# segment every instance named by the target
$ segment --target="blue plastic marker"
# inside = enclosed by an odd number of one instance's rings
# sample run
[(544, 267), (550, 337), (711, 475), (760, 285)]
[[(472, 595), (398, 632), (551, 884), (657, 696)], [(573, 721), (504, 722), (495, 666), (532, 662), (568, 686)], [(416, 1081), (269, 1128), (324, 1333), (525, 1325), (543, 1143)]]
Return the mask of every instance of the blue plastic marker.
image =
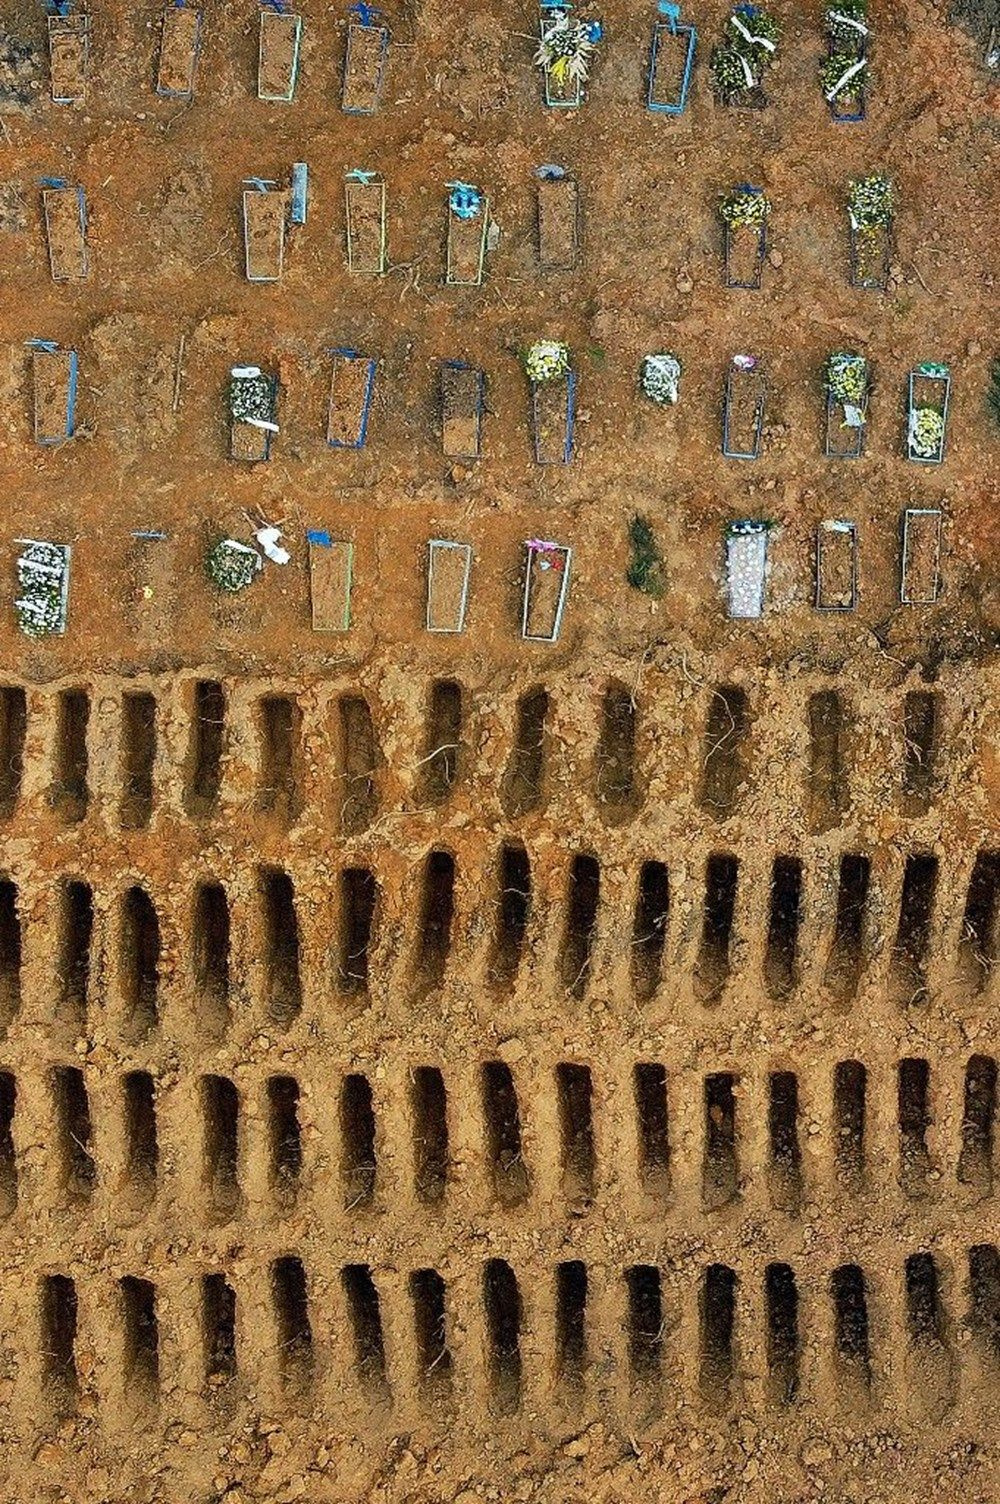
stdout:
[(291, 175), (291, 194), (290, 223), (297, 225), (305, 224), (307, 216), (308, 169), (305, 162), (293, 163)]

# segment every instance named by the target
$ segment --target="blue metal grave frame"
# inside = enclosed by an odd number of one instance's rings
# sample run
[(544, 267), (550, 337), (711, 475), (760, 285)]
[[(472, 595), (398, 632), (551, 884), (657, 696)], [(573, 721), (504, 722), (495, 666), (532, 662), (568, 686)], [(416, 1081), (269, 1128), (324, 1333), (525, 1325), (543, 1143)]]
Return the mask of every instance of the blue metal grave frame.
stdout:
[[(679, 22), (680, 6), (669, 4), (669, 0), (661, 0), (657, 10), (668, 18), (654, 23), (647, 83), (647, 108), (652, 111), (672, 115), (680, 115), (686, 106), (693, 66), (697, 37), (696, 27)], [(661, 38), (665, 35), (672, 38), (687, 37), (685, 62), (678, 99), (669, 103), (654, 101), (653, 95)]]
[[(89, 276), (89, 248), (87, 244), (87, 211), (85, 190), (82, 185), (77, 185), (74, 191), (77, 201), (80, 228), (83, 245), (83, 277)], [(43, 177), (40, 181), (43, 190), (66, 191), (70, 186), (66, 179), (57, 177)], [(51, 244), (48, 245), (51, 277), (53, 281), (77, 280), (56, 274), (52, 261)], [(43, 197), (43, 207), (46, 230), (46, 238), (48, 243), (48, 210)]]
[[(727, 374), (723, 405), (723, 430), (722, 451), (725, 457), (746, 460), (755, 460), (759, 458), (767, 387), (765, 375), (759, 367), (746, 371), (734, 366), (730, 363)], [(731, 447), (730, 432), (730, 412), (734, 377), (753, 377), (757, 384), (754, 425), (754, 448), (748, 451), (735, 450)]]
[[(910, 371), (908, 377), (906, 427), (905, 441), (907, 458), (913, 462), (934, 465), (942, 463), (945, 455), (951, 380), (949, 368), (930, 362), (925, 362)], [(939, 451), (936, 456), (921, 456), (912, 451), (910, 436), (910, 418), (914, 408), (914, 385), (917, 380), (937, 381), (943, 385), (943, 402), (940, 410), (942, 418), (942, 437)]]
[[(257, 98), (266, 102), (293, 102), (296, 91), (300, 64), (303, 17), (288, 10), (285, 0), (264, 0), (260, 10), (260, 27), (258, 53), (258, 79)], [(289, 19), (293, 22), (293, 55), (288, 92), (284, 94), (268, 94), (261, 91), (259, 71), (263, 44), (264, 18), (268, 13)]]
[(347, 442), (327, 437), (327, 443), (329, 447), (360, 450), (365, 445), (370, 414), (372, 404), (377, 363), (375, 357), (365, 357), (356, 350), (348, 347), (332, 347), (329, 353), (344, 360), (360, 360), (366, 362), (366, 377), (359, 423), (357, 441)]
[[(180, 90), (163, 87), (157, 83), (156, 92), (160, 97), (189, 99), (194, 97), (194, 81), (200, 54), (202, 41), (203, 17), (201, 10), (196, 8), (195, 13), (196, 21), (191, 71), (191, 82), (189, 88)], [(173, 0), (173, 9), (188, 9), (184, 0)]]
[[(755, 274), (751, 280), (740, 280), (732, 276), (730, 270), (730, 261), (734, 232), (728, 221), (724, 221), (724, 284), (728, 289), (760, 290), (762, 283), (763, 266), (766, 252), (767, 232), (767, 215), (758, 226), (756, 267)], [(763, 190), (752, 190), (759, 194)], [(743, 189), (749, 185), (740, 185)]]
[(342, 82), (342, 92), (349, 77), (353, 34), (356, 29), (374, 29), (380, 33), (380, 42), (377, 77), (374, 90), (374, 102), (371, 109), (350, 108), (344, 104), (342, 94), (342, 112), (352, 115), (367, 116), (375, 113), (380, 102), (389, 37), (388, 28), (377, 21), (380, 12), (364, 0), (360, 0), (349, 9), (359, 19), (349, 22), (346, 42)]
[(468, 371), (474, 370), (477, 378), (476, 385), (476, 398), (475, 415), (477, 427), (477, 445), (475, 453), (467, 456), (451, 456), (457, 458), (479, 459), (481, 450), (481, 431), (482, 419), (485, 403), (485, 388), (486, 382), (485, 373), (481, 368), (473, 367), (469, 362), (451, 359), (446, 359), (441, 361), (441, 370), (451, 369)]
[(569, 463), (572, 457), (575, 421), (576, 385), (576, 372), (571, 369), (565, 375), (565, 389), (566, 396), (565, 411), (565, 435), (562, 454), (558, 460), (550, 460), (542, 457), (540, 442), (538, 405), (539, 391), (540, 386), (554, 386), (556, 382), (532, 383), (532, 413), (534, 446), (536, 462), (543, 465)]
[[(50, 447), (65, 441), (73, 436), (75, 429), (75, 408), (78, 384), (78, 353), (74, 350), (69, 350), (69, 373), (65, 425), (62, 433), (48, 437), (36, 437), (36, 442), (41, 446)], [(40, 338), (33, 338), (27, 341), (28, 348), (49, 354), (63, 353), (57, 342)]]

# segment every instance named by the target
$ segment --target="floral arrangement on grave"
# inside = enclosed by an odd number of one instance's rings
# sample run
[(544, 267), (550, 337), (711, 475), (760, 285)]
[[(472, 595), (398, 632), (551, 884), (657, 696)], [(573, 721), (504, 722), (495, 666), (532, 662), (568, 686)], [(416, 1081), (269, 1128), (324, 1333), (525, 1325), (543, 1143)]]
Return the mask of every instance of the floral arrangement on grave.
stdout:
[(450, 209), (459, 219), (468, 220), (478, 218), (482, 208), (482, 196), (478, 187), (458, 181), (445, 184), (450, 190), (448, 203)]
[(523, 359), (524, 367), (529, 380), (535, 385), (559, 379), (567, 375), (571, 369), (570, 348), (564, 343), (555, 341), (541, 340), (534, 343), (525, 351)]
[(826, 384), (833, 401), (842, 407), (844, 426), (860, 429), (865, 423), (869, 381), (868, 362), (864, 357), (848, 352), (835, 352), (828, 357), (826, 372)]
[(16, 577), (20, 593), (13, 603), (16, 619), (22, 633), (32, 639), (63, 632), (65, 625), (65, 595), (68, 552), (65, 546), (42, 541), (30, 541), (16, 561)]
[(728, 226), (733, 229), (744, 227), (758, 229), (766, 220), (771, 210), (771, 205), (761, 189), (755, 188), (748, 184), (741, 184), (722, 199), (720, 206), (720, 215)]
[(944, 414), (935, 408), (922, 407), (911, 410), (909, 426), (909, 441), (911, 450), (921, 458), (934, 459), (940, 452), (944, 440), (945, 426)]
[(781, 33), (780, 25), (764, 8), (750, 4), (737, 5), (726, 23), (724, 41), (714, 49), (710, 66), (715, 91), (724, 104), (762, 102), (762, 81), (765, 70), (772, 63)]
[(663, 406), (676, 404), (679, 396), (679, 383), (682, 372), (682, 364), (679, 358), (671, 353), (648, 354), (643, 359), (640, 371), (640, 387), (644, 395), (656, 404)]
[(587, 80), (591, 58), (602, 33), (600, 22), (588, 22), (571, 18), (568, 5), (564, 8), (543, 9), (540, 41), (534, 59), (536, 65), (550, 76), (561, 89), (581, 85)]
[(239, 593), (250, 585), (262, 568), (262, 559), (255, 549), (232, 538), (224, 538), (217, 541), (209, 550), (205, 559), (205, 566), (208, 577), (219, 590), (229, 594)]
[(894, 211), (894, 192), (891, 180), (880, 174), (872, 174), (867, 177), (850, 181), (848, 196), (848, 212), (852, 227), (862, 235), (871, 235), (881, 227), (891, 224)]
[(255, 367), (237, 367), (231, 372), (229, 394), (230, 413), (233, 421), (250, 423), (255, 426), (273, 427), (273, 382), (271, 377)]
[(864, 76), (867, 65), (866, 52), (869, 29), (866, 21), (868, 0), (844, 0), (844, 4), (834, 5), (827, 9), (825, 17), (830, 54), (820, 68), (820, 82), (825, 99), (832, 105), (844, 105), (850, 101), (859, 101), (864, 88)]

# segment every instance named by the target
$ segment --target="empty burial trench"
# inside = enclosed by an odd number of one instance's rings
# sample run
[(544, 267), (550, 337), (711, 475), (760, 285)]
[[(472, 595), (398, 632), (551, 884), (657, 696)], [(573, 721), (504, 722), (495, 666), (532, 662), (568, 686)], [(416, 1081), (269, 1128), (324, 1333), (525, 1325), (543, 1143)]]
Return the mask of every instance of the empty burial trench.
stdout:
[(374, 724), (368, 702), (359, 695), (342, 695), (337, 704), (337, 721), (340, 774), (340, 825), (345, 834), (354, 834), (365, 830), (374, 818), (378, 807), (377, 772), (380, 760)]
[(997, 1095), (997, 1063), (990, 1056), (973, 1055), (966, 1066), (960, 1152), (957, 1171), (959, 1182), (972, 1186), (983, 1195), (989, 1195), (993, 1182), (993, 1156)]
[(126, 1173), (132, 1189), (145, 1199), (155, 1192), (159, 1161), (159, 1152), (154, 1080), (146, 1071), (131, 1071), (124, 1076), (122, 1084)]
[(286, 695), (266, 695), (259, 700), (257, 710), (257, 728), (259, 748), (259, 779), (257, 793), (257, 809), (263, 813), (272, 814), (285, 823), (292, 823), (302, 811), (301, 775), (301, 712), (296, 701)]
[(240, 1104), (238, 1089), (228, 1078), (217, 1075), (202, 1076), (200, 1087), (203, 1151), (203, 1177), (206, 1194), (213, 1216), (225, 1220), (234, 1214), (240, 1202), (239, 1177), (239, 1128)]
[(408, 1282), (412, 1306), (420, 1388), (425, 1399), (442, 1398), (450, 1392), (452, 1381), (452, 1357), (448, 1344), (445, 1282), (435, 1269), (426, 1268), (413, 1271)]
[(72, 689), (59, 692), (57, 704), (53, 778), (50, 793), (50, 802), (62, 820), (69, 824), (78, 822), (86, 816), (89, 800), (87, 735), (90, 713), (90, 701), (86, 690)]
[(153, 779), (157, 742), (155, 697), (149, 692), (135, 691), (123, 694), (120, 757), (122, 777), (122, 788), (119, 816), (122, 827), (126, 829), (143, 829), (151, 819), (153, 804)]
[(159, 1336), (155, 1286), (148, 1280), (126, 1275), (119, 1283), (122, 1316), (124, 1376), (126, 1391), (148, 1400), (154, 1397), (159, 1387)]
[(300, 1013), (302, 1005), (302, 986), (300, 968), (300, 938), (293, 883), (288, 874), (278, 869), (265, 868), (260, 873), (260, 890), (263, 910), (264, 948), (264, 987), (267, 1015), (272, 1022), (287, 1027)]
[(140, 1038), (157, 1025), (161, 946), (159, 923), (152, 901), (143, 888), (133, 885), (122, 897), (119, 937), (119, 980), (122, 999), (123, 1020), (127, 1033), (134, 1038)]
[(738, 878), (739, 864), (735, 857), (727, 855), (711, 855), (706, 863), (705, 896), (701, 937), (694, 975), (695, 993), (701, 1003), (709, 1007), (719, 1001), (729, 976), (731, 967), (730, 956)]
[(799, 1111), (797, 1078), (793, 1072), (777, 1071), (770, 1074), (768, 1122), (770, 1157), (771, 1203), (777, 1208), (788, 1211), (796, 1211), (802, 1196), (802, 1175), (798, 1123)]
[(516, 1277), (508, 1262), (501, 1259), (492, 1259), (486, 1263), (483, 1276), (483, 1298), (488, 1369), (493, 1405), (497, 1412), (504, 1414), (515, 1411), (520, 1403), (522, 1368), (520, 1343), (522, 1314), (521, 1298)]
[(487, 1161), (495, 1194), (505, 1206), (517, 1205), (527, 1197), (531, 1185), (523, 1156), (521, 1117), (516, 1089), (510, 1067), (502, 1062), (487, 1062), (482, 1066), (481, 1083)]
[(820, 833), (837, 826), (847, 804), (844, 762), (846, 733), (842, 701), (837, 691), (828, 690), (811, 694), (808, 704), (809, 745), (808, 798), (810, 825), (815, 832)]
[(370, 959), (378, 899), (378, 886), (373, 872), (369, 868), (353, 867), (342, 870), (340, 877), (340, 906), (337, 969), (337, 986), (345, 995), (366, 995), (369, 987)]
[(587, 989), (596, 929), (600, 892), (600, 867), (596, 858), (587, 854), (579, 854), (573, 857), (569, 870), (565, 927), (562, 946), (561, 969), (562, 980), (568, 992), (576, 999), (582, 999)]
[(57, 963), (58, 1016), (74, 1028), (81, 1028), (86, 1018), (94, 918), (93, 897), (90, 885), (82, 881), (68, 880), (61, 887), (59, 901)]
[(835, 1352), (844, 1376), (859, 1380), (867, 1387), (871, 1379), (871, 1355), (866, 1280), (859, 1265), (849, 1264), (834, 1269), (830, 1278), (830, 1293), (833, 1306)]
[(505, 988), (512, 986), (517, 976), (523, 954), (532, 893), (530, 864), (526, 849), (521, 844), (505, 843), (500, 850), (498, 879), (499, 887), (495, 927), (489, 973), (491, 981), (498, 987)]
[(236, 1294), (222, 1273), (211, 1273), (201, 1277), (201, 1311), (205, 1378), (217, 1386), (237, 1375), (236, 1328)]
[(543, 688), (533, 688), (518, 698), (516, 711), (514, 744), (502, 782), (501, 797), (505, 813), (514, 819), (540, 807), (544, 798), (546, 753), (546, 722), (550, 705), (549, 694)]
[(651, 1383), (658, 1379), (661, 1371), (663, 1354), (664, 1320), (660, 1270), (652, 1265), (636, 1265), (625, 1270), (627, 1297), (627, 1332), (629, 1363), (633, 1380), (640, 1383)]
[(377, 1170), (376, 1145), (376, 1127), (371, 1088), (366, 1076), (351, 1072), (343, 1078), (340, 1100), (341, 1167), (346, 1209), (352, 1210), (369, 1206), (374, 1196)]
[(89, 1102), (83, 1073), (78, 1067), (57, 1067), (51, 1072), (50, 1081), (55, 1119), (56, 1141), (63, 1190), (69, 1201), (85, 1201), (91, 1197), (97, 1178), (96, 1166), (91, 1150), (92, 1132)]
[(865, 920), (870, 884), (870, 859), (865, 855), (846, 853), (840, 860), (834, 933), (825, 969), (824, 982), (834, 1002), (841, 1007), (848, 1006), (856, 993), (865, 961)]
[(995, 1246), (982, 1244), (970, 1247), (968, 1260), (970, 1307), (969, 1314), (970, 1324), (981, 1354), (992, 1365), (1000, 1364), (1000, 1253)]
[(916, 1197), (928, 1195), (929, 1189), (928, 1176), (931, 1169), (931, 1162), (926, 1140), (926, 1133), (931, 1121), (929, 1097), (930, 1068), (927, 1060), (916, 1058), (904, 1058), (898, 1064), (898, 1116), (900, 1140), (900, 1183), (906, 1194)]
[(577, 1389), (582, 1385), (587, 1358), (586, 1314), (588, 1285), (586, 1265), (578, 1259), (560, 1262), (556, 1267), (556, 1281), (555, 1300), (556, 1370), (557, 1376), (568, 1388)]
[(969, 989), (977, 993), (985, 987), (996, 959), (998, 897), (1000, 893), (1000, 851), (980, 851), (977, 855), (970, 880), (959, 943), (959, 965), (962, 976)]
[(833, 1101), (834, 1117), (834, 1149), (836, 1170), (839, 1179), (847, 1188), (856, 1189), (864, 1177), (865, 1157), (866, 1104), (867, 1074), (864, 1064), (850, 1060), (837, 1063), (835, 1068)]
[(57, 1412), (74, 1408), (79, 1387), (75, 1350), (78, 1324), (78, 1302), (75, 1284), (72, 1278), (56, 1274), (44, 1277), (41, 1286), (42, 1354), (43, 1383), (52, 1406)]
[(789, 1404), (795, 1399), (799, 1380), (799, 1349), (798, 1294), (794, 1273), (789, 1265), (782, 1263), (771, 1263), (765, 1269), (765, 1296), (767, 1339), (767, 1357), (769, 1384), (774, 1401), (779, 1404)]
[(889, 965), (889, 988), (894, 1001), (901, 1007), (924, 1004), (928, 1000), (925, 970), (931, 933), (932, 918), (938, 875), (938, 859), (928, 854), (915, 854), (906, 857), (897, 928)]
[(704, 1399), (714, 1406), (725, 1405), (730, 1399), (735, 1365), (734, 1348), (735, 1308), (737, 1281), (734, 1271), (722, 1264), (712, 1264), (705, 1269), (700, 1292), (700, 1386)]
[(299, 1257), (289, 1255), (276, 1259), (271, 1266), (271, 1288), (278, 1344), (278, 1367), (282, 1382), (289, 1388), (305, 1387), (311, 1379), (313, 1363), (313, 1340), (308, 1308), (308, 1300), (305, 1270)]
[(383, 1391), (387, 1390), (387, 1376), (383, 1329), (379, 1296), (368, 1265), (354, 1264), (343, 1267), (341, 1279), (354, 1346), (356, 1371), (361, 1382), (368, 1390)]
[(903, 707), (903, 735), (904, 747), (902, 779), (904, 812), (911, 816), (923, 814), (930, 808), (936, 788), (936, 760), (939, 711), (939, 698), (934, 692), (912, 691), (905, 696)]
[(21, 794), (27, 721), (26, 695), (22, 688), (14, 686), (0, 686), (0, 819), (9, 819), (13, 814)]
[(798, 940), (802, 914), (802, 863), (800, 859), (782, 856), (775, 858), (772, 869), (769, 920), (763, 967), (765, 984), (771, 997), (777, 1000), (785, 999), (797, 984)]
[(636, 776), (636, 705), (631, 693), (622, 683), (611, 683), (605, 691), (601, 704), (600, 727), (595, 763), (595, 784), (598, 807), (610, 823), (620, 823), (635, 814), (639, 804)]
[(662, 1065), (654, 1062), (639, 1062), (634, 1067), (633, 1080), (638, 1132), (639, 1177), (644, 1190), (658, 1199), (666, 1199), (670, 1192), (670, 1157), (666, 1068)]
[(587, 1066), (562, 1062), (555, 1069), (560, 1132), (563, 1193), (570, 1202), (588, 1203), (593, 1199), (595, 1184), (595, 1152), (593, 1126), (591, 1072)]
[(442, 986), (450, 946), (454, 913), (455, 861), (451, 853), (436, 849), (428, 854), (424, 865), (415, 968), (416, 981), (423, 992)]
[(746, 775), (745, 760), (745, 745), (749, 728), (747, 696), (738, 686), (724, 685), (714, 689), (708, 708), (703, 749), (703, 767), (700, 798), (703, 808), (718, 818), (726, 818), (735, 811)]
[(666, 863), (648, 859), (641, 864), (634, 917), (631, 956), (632, 982), (639, 1001), (648, 1001), (655, 993), (660, 984), (669, 910), (669, 878)]
[(905, 1291), (908, 1333), (912, 1342), (943, 1343), (943, 1315), (940, 1298), (938, 1274), (933, 1256), (925, 1251), (908, 1256), (905, 1262)]
[(0, 1036), (4, 1035), (20, 1010), (21, 991), (22, 941), (17, 886), (7, 878), (0, 881)]
[(230, 977), (231, 925), (228, 899), (223, 885), (216, 881), (206, 881), (198, 884), (195, 892), (192, 931), (192, 957), (199, 1023), (214, 1037), (220, 1037), (228, 1026), (230, 1013)]
[(736, 1078), (730, 1073), (715, 1073), (706, 1076), (704, 1086), (705, 1137), (703, 1172), (703, 1199), (707, 1210), (719, 1209), (729, 1203), (737, 1196), (739, 1175), (736, 1145)]
[(415, 1189), (418, 1199), (428, 1205), (440, 1204), (446, 1190), (449, 1167), (449, 1146), (446, 1091), (441, 1071), (437, 1067), (420, 1066), (411, 1071), (410, 1094), (413, 1129), (413, 1156)]
[(222, 684), (212, 680), (198, 680), (194, 685), (188, 753), (187, 752), (184, 801), (187, 812), (194, 818), (205, 818), (214, 813), (221, 787), (226, 724), (226, 697)]
[(13, 1133), (13, 1126), (17, 1103), (17, 1088), (16, 1079), (10, 1071), (0, 1071), (0, 1217), (7, 1217), (16, 1209), (18, 1195), (16, 1154)]
[(272, 1184), (280, 1197), (293, 1197), (300, 1180), (303, 1161), (302, 1135), (299, 1117), (300, 1088), (294, 1077), (287, 1075), (272, 1075), (267, 1082), (267, 1111), (270, 1154), (270, 1175)]
[(425, 742), (419, 765), (421, 798), (424, 802), (439, 803), (448, 797), (459, 776), (461, 764), (463, 721), (463, 696), (461, 686), (453, 680), (439, 680), (432, 684), (428, 701)]

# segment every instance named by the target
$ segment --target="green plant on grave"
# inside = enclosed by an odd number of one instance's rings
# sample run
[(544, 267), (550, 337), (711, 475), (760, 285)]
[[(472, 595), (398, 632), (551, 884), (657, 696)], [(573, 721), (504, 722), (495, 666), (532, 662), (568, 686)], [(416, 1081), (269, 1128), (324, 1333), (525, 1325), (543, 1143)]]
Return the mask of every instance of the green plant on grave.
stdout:
[(868, 363), (864, 357), (848, 352), (836, 352), (828, 357), (826, 372), (826, 384), (835, 401), (862, 409), (868, 396)]
[(992, 364), (990, 378), (990, 385), (987, 391), (987, 405), (998, 427), (1000, 427), (1000, 358), (996, 358)]
[(547, 340), (535, 341), (524, 353), (523, 362), (526, 373), (530, 381), (536, 384), (558, 379), (566, 375), (571, 367), (569, 346), (562, 342)]
[(629, 526), (629, 536), (631, 556), (626, 573), (627, 582), (634, 588), (657, 600), (663, 595), (665, 586), (663, 576), (663, 557), (657, 545), (652, 527), (646, 519), (637, 514), (631, 520)]
[(843, 52), (836, 52), (823, 62), (819, 71), (820, 86), (825, 98), (832, 103), (842, 102), (857, 97), (862, 87), (863, 72), (856, 72), (845, 80), (845, 75), (858, 61), (857, 56)]
[(756, 228), (764, 223), (771, 210), (771, 204), (763, 193), (746, 185), (733, 189), (720, 203), (720, 215), (731, 228), (747, 227)]
[(843, 3), (835, 3), (826, 10), (826, 31), (835, 48), (851, 54), (852, 60), (857, 57), (862, 49), (865, 33), (850, 23), (854, 21), (866, 26), (868, 6), (867, 0), (843, 0)]
[(262, 559), (255, 549), (230, 538), (221, 538), (209, 549), (205, 559), (205, 568), (209, 579), (220, 591), (230, 594), (236, 594), (248, 587), (262, 568)]
[(894, 213), (894, 191), (891, 181), (882, 174), (872, 174), (862, 179), (850, 180), (848, 195), (848, 208), (852, 224), (859, 232), (871, 231), (880, 226), (890, 224)]

